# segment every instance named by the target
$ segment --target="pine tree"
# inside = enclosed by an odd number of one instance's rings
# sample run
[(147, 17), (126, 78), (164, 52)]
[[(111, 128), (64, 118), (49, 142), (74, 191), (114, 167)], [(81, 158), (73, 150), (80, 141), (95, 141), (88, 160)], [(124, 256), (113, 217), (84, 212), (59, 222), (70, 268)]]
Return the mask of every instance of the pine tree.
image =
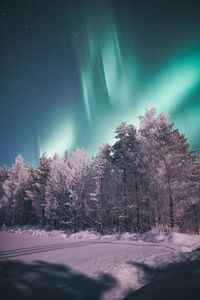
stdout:
[(169, 219), (170, 227), (173, 228), (176, 222), (175, 217), (176, 211), (180, 205), (183, 201), (187, 192), (187, 168), (189, 156), (189, 145), (184, 135), (180, 134), (178, 130), (173, 129), (173, 123), (169, 123), (167, 118), (162, 115), (160, 117), (160, 125), (156, 137), (157, 141), (159, 142), (161, 159), (160, 164), (162, 164), (163, 173), (162, 175), (166, 189), (165, 188), (165, 192), (168, 198), (169, 208)]
[(5, 200), (3, 196), (4, 192), (3, 186), (4, 182), (8, 179), (9, 169), (5, 167), (4, 168), (0, 168), (0, 224), (1, 226), (4, 222), (5, 224), (7, 212), (6, 209), (6, 204), (4, 200)]
[(108, 222), (107, 218), (109, 217), (108, 212), (110, 213), (109, 204), (111, 198), (112, 200), (111, 181), (111, 172), (112, 166), (109, 157), (111, 151), (111, 147), (107, 144), (106, 145), (102, 145), (93, 163), (91, 170), (92, 171), (93, 189), (92, 193), (90, 194), (92, 214), (91, 216), (93, 219), (93, 226), (102, 234), (107, 230), (106, 226), (108, 226)]
[(37, 214), (38, 220), (41, 225), (44, 225), (46, 221), (45, 218), (44, 210), (45, 200), (45, 192), (50, 172), (52, 159), (47, 156), (44, 152), (40, 158), (38, 169), (37, 167), (32, 173), (32, 185), (31, 194), (32, 202)]
[(71, 186), (72, 182), (72, 174), (71, 170), (66, 162), (61, 161), (57, 158), (54, 158), (51, 163), (50, 170), (45, 188), (45, 197), (44, 206), (45, 216), (47, 220), (48, 224), (54, 227), (65, 227), (72, 230), (73, 222), (73, 215), (72, 192)]
[(73, 217), (74, 223), (74, 230), (75, 232), (88, 226), (87, 221), (88, 200), (89, 196), (88, 185), (88, 178), (90, 170), (90, 159), (88, 153), (83, 149), (81, 149), (77, 148), (72, 155), (69, 161), (69, 163), (72, 173), (72, 202), (74, 206), (74, 210), (73, 208), (74, 213)]
[(200, 162), (195, 152), (190, 152), (187, 162), (187, 168), (185, 184), (185, 190), (184, 197), (182, 197), (181, 205), (179, 207), (178, 222), (179, 220), (179, 227), (182, 231), (186, 231), (199, 234), (200, 232)]
[(154, 109), (146, 111), (145, 117), (141, 117), (140, 132), (140, 139), (142, 144), (143, 160), (147, 175), (148, 191), (149, 197), (151, 202), (151, 206), (153, 210), (153, 217), (155, 220), (154, 224), (169, 224), (172, 229), (175, 225), (179, 226), (179, 222), (182, 209), (187, 202), (189, 190), (188, 188), (190, 180), (188, 174), (189, 167), (193, 168), (190, 159), (191, 153), (190, 155), (189, 145), (184, 135), (180, 134), (178, 130), (173, 128), (174, 124), (169, 122), (167, 115), (162, 114), (157, 118)]
[(24, 204), (26, 200), (26, 190), (30, 181), (30, 174), (28, 168), (25, 166), (23, 158), (19, 155), (15, 158), (15, 162), (11, 168), (8, 173), (8, 178), (4, 181), (3, 186), (3, 201), (8, 213), (7, 216), (7, 223), (10, 224), (15, 225), (13, 224), (18, 224), (22, 225), (23, 222)]
[(125, 231), (134, 230), (141, 231), (141, 214), (140, 191), (140, 183), (141, 179), (140, 168), (140, 147), (137, 135), (137, 129), (132, 125), (127, 125), (126, 123), (122, 123), (116, 130), (117, 135), (116, 136), (117, 140), (112, 149), (112, 159), (114, 164), (118, 169), (121, 175), (121, 188), (122, 190), (121, 199), (117, 200), (122, 203), (123, 210), (120, 217), (123, 221), (124, 219)]
[(147, 222), (149, 228), (163, 223), (163, 216), (165, 215), (162, 209), (162, 204), (160, 201), (160, 195), (163, 194), (163, 183), (160, 179), (162, 170), (159, 165), (160, 161), (159, 152), (160, 147), (158, 142), (156, 141), (155, 136), (159, 126), (160, 122), (156, 115), (155, 109), (146, 110), (145, 115), (140, 117), (139, 138), (140, 143), (141, 147), (141, 160), (143, 171), (143, 196), (144, 202), (146, 206), (145, 213)]

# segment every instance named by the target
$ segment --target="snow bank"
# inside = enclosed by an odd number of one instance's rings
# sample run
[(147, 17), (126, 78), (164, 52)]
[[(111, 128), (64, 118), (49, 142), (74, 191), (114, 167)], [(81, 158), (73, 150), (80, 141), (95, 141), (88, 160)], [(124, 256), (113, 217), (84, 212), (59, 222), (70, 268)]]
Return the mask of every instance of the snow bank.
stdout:
[(135, 240), (133, 241), (139, 240), (139, 235), (135, 233), (128, 233), (118, 234), (100, 235), (100, 234), (93, 231), (86, 230), (75, 233), (67, 232), (69, 231), (58, 229), (60, 230), (51, 230), (43, 228), (36, 227), (30, 226), (23, 226), (19, 227), (12, 227), (4, 229), (5, 230), (12, 233), (23, 234), (24, 234), (43, 236), (60, 237), (73, 239), (94, 240), (121, 240), (128, 241)]
[(61, 237), (65, 238), (69, 236), (68, 235), (64, 230), (47, 230), (39, 228), (30, 228), (18, 227), (16, 228), (11, 228), (7, 229), (7, 231), (12, 233), (16, 233), (20, 235), (25, 234), (41, 236)]
[(76, 233), (72, 233), (68, 231), (63, 229), (55, 230), (51, 230), (43, 228), (34, 227), (26, 226), (22, 226), (20, 227), (14, 227), (8, 228), (5, 230), (12, 233), (16, 233), (21, 235), (24, 234), (34, 235), (41, 236), (59, 237), (66, 238), (76, 239), (91, 240), (95, 240), (100, 239), (103, 237), (97, 233), (90, 231), (84, 230), (86, 231), (80, 231)]
[(141, 236), (142, 241), (157, 243), (165, 245), (171, 247), (173, 247), (182, 252), (190, 252), (200, 247), (200, 235), (188, 234), (183, 233), (162, 231), (158, 229), (155, 228), (145, 233)]
[(93, 232), (87, 231), (79, 231), (81, 232), (74, 233), (69, 235), (68, 237), (74, 239), (92, 240), (96, 240), (101, 238), (102, 237), (98, 234)]
[(171, 235), (169, 242), (173, 245), (182, 247), (181, 248), (181, 251), (184, 252), (190, 252), (200, 247), (200, 235), (193, 235), (181, 233), (173, 232)]
[(194, 250), (200, 247), (200, 235), (196, 235), (186, 234), (174, 232), (167, 232), (156, 229), (155, 228), (147, 232), (142, 234), (132, 233), (114, 234), (106, 235), (101, 235), (93, 231), (86, 230), (75, 233), (71, 233), (65, 230), (50, 230), (42, 228), (34, 227), (23, 226), (21, 227), (17, 227), (7, 228), (7, 231), (14, 233), (21, 234), (26, 234), (42, 236), (58, 237), (74, 239), (89, 240), (99, 240), (114, 241), (118, 240), (125, 241), (132, 241), (148, 243), (154, 243), (165, 246), (172, 247), (180, 251), (185, 252), (189, 252)]

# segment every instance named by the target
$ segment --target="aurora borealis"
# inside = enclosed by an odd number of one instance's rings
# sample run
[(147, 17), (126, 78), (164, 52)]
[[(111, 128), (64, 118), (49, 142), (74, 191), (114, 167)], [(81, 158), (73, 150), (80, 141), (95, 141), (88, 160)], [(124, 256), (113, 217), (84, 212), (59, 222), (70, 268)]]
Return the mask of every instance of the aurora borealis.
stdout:
[(200, 22), (198, 1), (174, 1), (170, 4), (167, 0), (139, 1), (123, 1), (41, 1), (21, 1), (17, 3), (10, 1), (2, 1), (0, 23), (2, 30), (2, 37), (0, 81), (0, 111), (1, 115), (0, 126), (1, 130), (0, 165), (10, 164), (19, 152), (24, 156), (27, 163), (35, 164), (40, 154), (45, 151), (52, 156), (55, 152), (61, 154), (67, 149), (71, 151), (78, 147), (84, 147), (93, 156), (101, 144), (107, 142), (112, 143), (115, 135), (114, 131), (119, 122), (126, 121), (138, 125), (138, 116), (144, 113), (146, 108), (155, 107), (158, 112), (167, 112), (177, 128), (187, 135), (193, 149), (200, 149)]

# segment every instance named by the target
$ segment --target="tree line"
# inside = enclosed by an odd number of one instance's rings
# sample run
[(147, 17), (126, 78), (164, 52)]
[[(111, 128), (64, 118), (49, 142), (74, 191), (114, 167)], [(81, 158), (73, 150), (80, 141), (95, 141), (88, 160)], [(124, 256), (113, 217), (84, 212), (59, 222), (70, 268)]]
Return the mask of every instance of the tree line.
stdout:
[(176, 228), (178, 231), (200, 233), (200, 162), (195, 151), (191, 151), (186, 137), (174, 128), (174, 124), (170, 123), (166, 114), (156, 115), (155, 109), (148, 109), (140, 119), (139, 129), (124, 122), (116, 129), (116, 140), (113, 146), (106, 144), (101, 146), (97, 155), (91, 159), (85, 149), (76, 149), (70, 157), (66, 151), (64, 157), (60, 158), (56, 155), (52, 158), (48, 157), (45, 153), (41, 156), (37, 167), (30, 167), (26, 166), (22, 157), (18, 154), (12, 167), (5, 167), (0, 169), (0, 223), (8, 225), (26, 225), (24, 224), (47, 226), (51, 228), (64, 228), (72, 232), (87, 229), (94, 230), (102, 234), (117, 232), (143, 232), (160, 225), (170, 228)]

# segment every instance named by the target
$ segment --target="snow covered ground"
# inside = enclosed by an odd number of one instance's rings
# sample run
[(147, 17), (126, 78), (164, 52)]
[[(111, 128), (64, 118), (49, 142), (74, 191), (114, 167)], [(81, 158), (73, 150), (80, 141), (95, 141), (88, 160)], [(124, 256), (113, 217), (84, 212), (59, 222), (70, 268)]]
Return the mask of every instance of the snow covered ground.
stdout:
[(101, 236), (93, 232), (83, 231), (73, 234), (69, 234), (61, 230), (54, 230), (50, 231), (42, 229), (27, 228), (18, 228), (6, 229), (9, 231), (18, 234), (12, 234), (5, 232), (0, 233), (0, 261), (18, 259), (24, 263), (32, 264), (37, 261), (48, 263), (50, 267), (58, 264), (69, 267), (76, 274), (80, 273), (97, 282), (101, 281), (102, 276), (112, 277), (118, 283), (103, 293), (101, 300), (119, 300), (129, 293), (138, 289), (148, 283), (151, 278), (146, 277), (144, 269), (147, 268), (158, 269), (167, 265), (180, 262), (192, 253), (184, 253), (200, 247), (200, 236), (176, 233), (164, 233), (160, 231), (153, 230), (142, 235), (133, 234), (111, 235)]
[(79, 240), (94, 240), (111, 241), (120, 240), (125, 242), (128, 241), (136, 241), (140, 243), (151, 243), (168, 246), (173, 248), (182, 252), (190, 252), (200, 247), (200, 235), (189, 234), (174, 232), (166, 232), (156, 229), (147, 232), (142, 234), (132, 233), (115, 234), (105, 235), (101, 235), (97, 233), (90, 231), (82, 231), (75, 233), (70, 233), (63, 230), (46, 230), (41, 228), (37, 228), (25, 226), (21, 227), (6, 228), (6, 231), (13, 233), (22, 234), (26, 234), (40, 236), (60, 237), (65, 238)]

